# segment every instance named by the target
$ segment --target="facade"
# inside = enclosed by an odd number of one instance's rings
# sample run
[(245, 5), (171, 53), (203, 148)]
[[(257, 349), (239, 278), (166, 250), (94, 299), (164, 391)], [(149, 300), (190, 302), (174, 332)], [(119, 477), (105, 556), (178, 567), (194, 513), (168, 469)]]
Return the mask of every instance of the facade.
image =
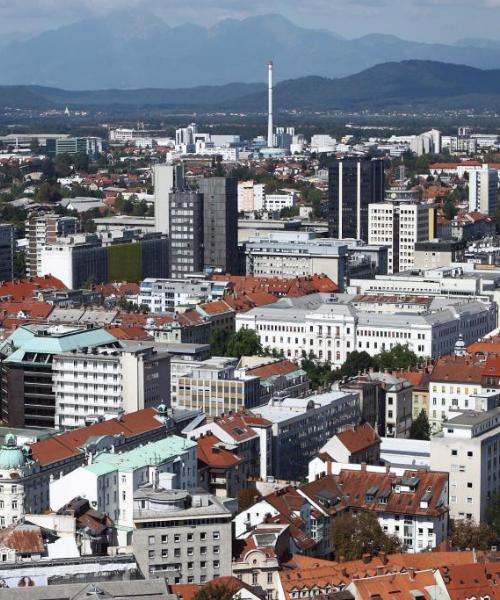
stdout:
[(414, 259), (415, 243), (424, 241), (434, 237), (434, 206), (412, 202), (387, 201), (382, 203), (370, 204), (368, 216), (369, 229), (368, 240), (369, 244), (379, 244), (388, 246), (388, 274), (409, 270), (414, 267)]
[(238, 212), (248, 212), (259, 211), (264, 208), (265, 184), (258, 184), (251, 180), (238, 183)]
[(25, 223), (25, 234), (28, 241), (27, 262), (27, 273), (31, 278), (42, 274), (42, 251), (48, 245), (56, 243), (57, 238), (75, 234), (79, 228), (79, 223), (77, 217), (64, 217), (54, 214), (34, 214), (29, 216)]
[(5, 223), (0, 223), (0, 281), (11, 281), (14, 277), (14, 268), (15, 246), (15, 229), (13, 225)]
[(169, 224), (170, 216), (169, 198), (172, 191), (177, 188), (182, 189), (184, 186), (184, 172), (182, 164), (176, 165), (172, 165), (163, 164), (153, 166), (153, 180), (155, 204), (155, 230), (167, 236), (170, 232)]
[(500, 447), (500, 408), (485, 412), (465, 411), (448, 420), (440, 433), (431, 437), (431, 469), (449, 473), (450, 497), (450, 518), (457, 520), (471, 519), (478, 523), (484, 521), (487, 507), (491, 500), (499, 491), (500, 482), (497, 475)]
[(204, 213), (203, 217), (204, 237), (204, 268), (230, 273), (238, 273), (238, 211), (237, 206), (238, 184), (236, 178), (214, 177), (203, 178), (198, 181), (199, 190), (203, 195)]
[(54, 155), (65, 154), (73, 155), (83, 153), (94, 159), (100, 155), (105, 147), (105, 142), (103, 139), (96, 137), (59, 137), (47, 139), (46, 144), (47, 154), (54, 156)]
[(203, 203), (203, 195), (194, 191), (184, 190), (176, 190), (170, 194), (170, 220), (169, 224), (170, 232), (170, 276), (174, 278), (180, 278), (202, 272), (204, 265), (204, 249), (203, 245), (204, 231), (203, 218), (204, 214)]
[(341, 392), (329, 392), (303, 398), (287, 398), (280, 400), (271, 400), (268, 404), (254, 408), (253, 412), (272, 423), (272, 475), (278, 479), (295, 480), (306, 475), (309, 461), (332, 436), (350, 426), (357, 425), (360, 419), (359, 399), (357, 395)]
[(232, 512), (218, 499), (208, 493), (183, 491), (179, 489), (168, 490), (145, 486), (136, 490), (133, 497), (134, 525), (132, 546), (143, 575), (147, 578), (164, 578), (168, 584), (183, 584), (204, 583), (220, 576), (227, 576), (231, 574), (231, 551), (232, 541), (231, 524)]
[(107, 514), (113, 519), (118, 530), (118, 541), (120, 545), (128, 545), (131, 540), (134, 521), (134, 494), (141, 486), (150, 485), (170, 489), (185, 489), (197, 487), (196, 444), (178, 436), (173, 435), (120, 454), (105, 452), (97, 454), (89, 464), (78, 468), (50, 483), (50, 507), (56, 511), (77, 496), (87, 499), (96, 510)]
[(167, 312), (180, 305), (197, 304), (201, 302), (207, 302), (222, 298), (225, 292), (228, 288), (228, 282), (214, 281), (203, 279), (169, 279), (149, 278), (142, 281), (140, 285), (140, 291), (138, 299), (138, 304), (147, 306), (150, 313), (158, 313)]
[(364, 423), (359, 425), (346, 428), (345, 431), (336, 434), (321, 448), (321, 452), (326, 453), (335, 461), (341, 463), (350, 463), (359, 464), (364, 463), (377, 465), (380, 461), (380, 448), (381, 440), (379, 436), (369, 423)]
[(56, 400), (54, 389), (53, 359), (56, 354), (86, 347), (104, 347), (111, 349), (119, 346), (117, 339), (103, 329), (65, 326), (59, 325), (26, 325), (18, 328), (0, 347), (2, 378), (2, 421), (10, 426), (19, 427), (52, 428), (55, 424)]
[(381, 159), (351, 158), (337, 159), (329, 169), (329, 186), (328, 190), (329, 198), (328, 218), (329, 224), (329, 236), (336, 239), (353, 238), (368, 241), (368, 206), (373, 203), (383, 202), (385, 193), (384, 172), (384, 163)]
[(317, 274), (326, 274), (342, 291), (347, 272), (348, 250), (347, 245), (337, 240), (318, 238), (312, 233), (274, 232), (264, 237), (252, 238), (245, 244), (246, 268), (246, 276), (273, 276), (281, 278), (304, 276), (311, 276)]
[(460, 334), (465, 343), (469, 344), (483, 337), (497, 327), (496, 303), (481, 300), (449, 298), (442, 302), (439, 298), (422, 304), (418, 312), (402, 297), (386, 298), (382, 295), (370, 297), (371, 307), (369, 302), (354, 301), (353, 297), (344, 296), (335, 302), (320, 294), (297, 298), (286, 298), (268, 306), (258, 307), (236, 315), (235, 329), (247, 328), (256, 330), (263, 347), (283, 352), (285, 357), (295, 359), (311, 353), (320, 361), (327, 361), (336, 367), (341, 367), (352, 350), (365, 351), (373, 356), (398, 344), (407, 346), (422, 358), (434, 358), (453, 351)]
[(495, 217), (498, 200), (498, 189), (499, 181), (497, 169), (491, 168), (487, 165), (483, 165), (480, 170), (471, 171), (469, 175), (469, 212), (479, 212), (485, 215)]
[(128, 344), (122, 349), (88, 348), (84, 351), (74, 351), (55, 355), (52, 364), (56, 410), (55, 415), (55, 424), (57, 429), (73, 429), (100, 419), (119, 416), (123, 412), (128, 413), (151, 407), (170, 406), (170, 356), (167, 352), (151, 345), (137, 344)]
[(264, 210), (271, 212), (279, 212), (285, 208), (292, 208), (294, 205), (295, 207), (296, 197), (295, 193), (278, 193), (274, 194), (266, 194), (264, 201)]

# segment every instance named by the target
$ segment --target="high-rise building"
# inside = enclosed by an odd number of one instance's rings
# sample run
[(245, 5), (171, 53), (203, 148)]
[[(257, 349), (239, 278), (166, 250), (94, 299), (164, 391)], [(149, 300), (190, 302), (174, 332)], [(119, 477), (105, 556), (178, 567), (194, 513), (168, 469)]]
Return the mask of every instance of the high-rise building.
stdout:
[(14, 275), (15, 236), (15, 229), (13, 225), (5, 223), (0, 224), (0, 281), (4, 281), (13, 279)]
[(79, 229), (79, 220), (75, 217), (64, 217), (51, 213), (46, 214), (34, 214), (29, 216), (25, 223), (26, 237), (28, 241), (27, 264), (27, 275), (34, 277), (41, 275), (42, 267), (42, 252), (45, 247), (55, 243), (58, 237), (65, 237), (76, 233)]
[(204, 214), (203, 205), (203, 194), (185, 189), (173, 190), (169, 197), (170, 221), (169, 225), (170, 237), (170, 276), (174, 278), (181, 277), (202, 271), (204, 266), (204, 250), (203, 245), (204, 231), (203, 218)]
[(498, 171), (489, 167), (489, 165), (483, 165), (481, 169), (477, 170), (471, 170), (469, 174), (469, 210), (479, 212), (493, 217), (496, 213), (498, 198), (498, 183), (499, 185)]
[(102, 153), (105, 147), (105, 141), (98, 137), (62, 137), (60, 138), (55, 138), (47, 139), (46, 146), (47, 154), (54, 156), (61, 154), (66, 154), (73, 155), (82, 153), (87, 155), (92, 158), (95, 158)]
[(176, 188), (182, 189), (184, 186), (184, 169), (182, 164), (172, 165), (163, 164), (161, 165), (155, 165), (153, 169), (153, 180), (155, 204), (155, 231), (165, 234), (169, 234), (169, 194)]
[(199, 179), (199, 190), (203, 195), (204, 214), (203, 218), (204, 228), (204, 268), (211, 268), (233, 274), (238, 272), (238, 195), (237, 178), (212, 177)]
[(340, 238), (354, 238), (368, 241), (368, 208), (370, 204), (384, 201), (384, 160), (349, 157), (336, 160), (329, 170), (329, 237)]
[(264, 208), (265, 190), (265, 184), (256, 183), (252, 180), (240, 182), (238, 185), (238, 212), (246, 212), (259, 211)]

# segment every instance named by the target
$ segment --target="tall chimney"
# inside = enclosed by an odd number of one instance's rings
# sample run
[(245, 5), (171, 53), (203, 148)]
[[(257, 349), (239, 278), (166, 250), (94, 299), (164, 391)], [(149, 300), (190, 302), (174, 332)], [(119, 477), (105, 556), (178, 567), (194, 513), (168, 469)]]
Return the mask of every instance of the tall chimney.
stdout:
[(268, 64), (268, 139), (267, 143), (269, 148), (274, 147), (273, 124), (273, 63), (271, 60)]

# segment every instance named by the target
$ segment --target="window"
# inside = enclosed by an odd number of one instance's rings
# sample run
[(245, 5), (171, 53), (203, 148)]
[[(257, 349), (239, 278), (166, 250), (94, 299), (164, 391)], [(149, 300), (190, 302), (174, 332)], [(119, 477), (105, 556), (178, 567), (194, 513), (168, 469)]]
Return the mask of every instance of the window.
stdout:
[(187, 541), (193, 541), (194, 535), (193, 533), (188, 533), (187, 536)]
[(472, 488), (473, 486), (472, 482), (467, 482), (467, 486), (468, 488)]
[(473, 455), (473, 451), (467, 451), (467, 455), (468, 457), (472, 457)]
[(254, 586), (258, 585), (258, 573), (254, 573), (256, 572), (252, 573), (252, 585)]
[(458, 455), (458, 451), (456, 449), (452, 449), (451, 451), (451, 455), (456, 456)]
[(181, 539), (181, 538), (180, 534), (175, 534), (174, 537), (174, 543), (180, 543)]
[(213, 553), (215, 554), (219, 554), (220, 550), (220, 547), (218, 546), (214, 546), (213, 549)]
[(149, 550), (148, 553), (148, 558), (151, 559), (155, 558), (155, 551), (153, 550)]
[(161, 553), (162, 558), (164, 558), (168, 557), (168, 549), (163, 549), (162, 548)]
[(155, 542), (155, 536), (153, 535), (148, 537), (148, 543), (149, 545), (153, 545)]
[(193, 547), (188, 547), (187, 550), (187, 555), (189, 556), (193, 556), (194, 552)]
[(200, 540), (206, 540), (207, 538), (207, 533), (205, 532), (201, 532), (200, 535)]
[(180, 548), (176, 548), (175, 550), (174, 548), (174, 557), (178, 558), (179, 557), (181, 556), (181, 552)]
[(268, 584), (272, 584), (273, 582), (273, 573), (271, 572), (267, 574), (267, 582)]
[(213, 539), (216, 540), (220, 539), (220, 532), (216, 531), (214, 531), (213, 534)]
[(165, 535), (161, 535), (161, 543), (168, 543), (168, 535), (164, 534)]
[(200, 554), (202, 555), (206, 555), (207, 551), (207, 548), (205, 546), (201, 546), (200, 549)]
[(220, 561), (218, 560), (214, 560), (213, 563), (213, 568), (215, 569), (219, 569), (220, 567)]
[(187, 568), (190, 570), (192, 570), (194, 567), (194, 563), (192, 562), (188, 562), (187, 564)]
[(200, 563), (200, 567), (203, 569), (207, 568), (206, 567), (206, 561), (201, 561)]

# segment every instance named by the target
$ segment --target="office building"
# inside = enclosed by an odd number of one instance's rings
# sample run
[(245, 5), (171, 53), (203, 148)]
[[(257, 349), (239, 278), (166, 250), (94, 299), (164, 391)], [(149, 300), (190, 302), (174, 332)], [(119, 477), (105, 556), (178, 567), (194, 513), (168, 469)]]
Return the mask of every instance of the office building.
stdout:
[(15, 229), (13, 225), (6, 223), (0, 223), (0, 281), (11, 281), (14, 277), (14, 267), (15, 245)]
[(88, 348), (84, 350), (62, 353), (54, 356), (52, 366), (56, 409), (55, 414), (55, 424), (58, 429), (72, 429), (95, 422), (102, 418), (116, 417), (123, 413), (135, 412), (146, 408), (162, 406), (170, 407), (170, 356), (167, 352), (151, 345), (129, 343), (123, 349)]
[(416, 202), (392, 200), (369, 205), (369, 215), (368, 219), (369, 227), (368, 244), (388, 245), (388, 274), (391, 274), (412, 269), (414, 265), (414, 259), (415, 243), (435, 238), (434, 222), (435, 218), (435, 210), (433, 205), (421, 204)]
[(204, 248), (203, 244), (204, 234), (204, 222), (203, 194), (188, 190), (176, 190), (170, 194), (170, 221), (169, 225), (170, 231), (170, 277), (175, 278), (181, 278), (202, 272), (204, 265)]
[(291, 192), (290, 193), (286, 193), (266, 194), (264, 200), (264, 210), (271, 212), (279, 212), (285, 208), (291, 208), (295, 206), (296, 200), (296, 194)]
[(101, 347), (114, 348), (119, 346), (118, 340), (103, 329), (55, 325), (25, 325), (17, 328), (0, 346), (1, 365), (2, 411), (2, 421), (12, 427), (54, 428), (55, 422), (55, 411), (56, 405), (53, 375), (53, 360), (55, 355), (64, 352), (89, 347)]
[(440, 154), (442, 146), (442, 135), (440, 131), (434, 129), (419, 135), (412, 136), (410, 143), (410, 150), (419, 156), (426, 154)]
[(480, 170), (472, 171), (469, 175), (469, 212), (478, 212), (495, 218), (498, 202), (498, 189), (499, 181), (497, 169), (491, 168), (487, 165), (483, 165)]
[(354, 158), (350, 157), (336, 160), (329, 169), (328, 208), (329, 236), (337, 239), (350, 238), (368, 240), (368, 206), (373, 203), (383, 202), (385, 193), (384, 172), (384, 163), (381, 159)]
[(450, 517), (454, 520), (472, 519), (477, 523), (484, 522), (487, 508), (492, 498), (499, 492), (498, 465), (500, 458), (500, 407), (490, 411), (480, 412), (471, 410), (458, 413), (444, 424), (442, 431), (431, 437), (431, 468), (436, 471), (449, 473)]
[(153, 166), (153, 178), (155, 210), (155, 230), (167, 236), (170, 232), (169, 225), (170, 214), (169, 201), (170, 193), (175, 189), (182, 189), (184, 186), (184, 169), (182, 164), (172, 165), (162, 164)]
[(210, 269), (230, 273), (238, 273), (238, 212), (237, 205), (238, 199), (237, 178), (211, 177), (199, 179), (199, 192), (203, 194), (204, 265), (205, 269)]
[(168, 584), (202, 584), (218, 577), (231, 575), (232, 519), (231, 510), (220, 500), (211, 494), (177, 489), (167, 490), (150, 486), (144, 486), (135, 491), (133, 498), (133, 514), (134, 528), (132, 540), (133, 551), (143, 574), (147, 578), (165, 578)]
[(171, 435), (165, 438), (122, 453), (102, 452), (94, 456), (92, 462), (78, 468), (50, 483), (50, 505), (53, 510), (58, 510), (76, 497), (86, 498), (96, 510), (105, 513), (113, 519), (117, 527), (119, 545), (131, 545), (134, 520), (134, 494), (141, 486), (150, 485), (168, 490), (177, 489), (181, 490), (195, 488), (197, 484), (197, 472), (196, 443), (176, 435)]
[(316, 238), (315, 233), (274, 232), (261, 237), (250, 238), (245, 246), (246, 266), (246, 275), (251, 276), (272, 276), (282, 278), (289, 278), (324, 274), (337, 284), (342, 291), (347, 271), (348, 259), (348, 248), (346, 244), (338, 240), (323, 238)]
[(104, 140), (98, 137), (60, 137), (58, 138), (50, 138), (46, 140), (46, 150), (48, 155), (56, 156), (60, 154), (66, 154), (73, 155), (82, 153), (87, 155), (93, 159), (97, 158), (103, 151), (106, 145)]
[(25, 234), (28, 242), (28, 246), (26, 259), (27, 275), (34, 277), (40, 275), (42, 271), (42, 251), (47, 246), (56, 243), (57, 238), (64, 237), (75, 234), (79, 229), (79, 223), (77, 217), (63, 217), (59, 215), (49, 213), (47, 214), (33, 214), (29, 216), (25, 223)]

